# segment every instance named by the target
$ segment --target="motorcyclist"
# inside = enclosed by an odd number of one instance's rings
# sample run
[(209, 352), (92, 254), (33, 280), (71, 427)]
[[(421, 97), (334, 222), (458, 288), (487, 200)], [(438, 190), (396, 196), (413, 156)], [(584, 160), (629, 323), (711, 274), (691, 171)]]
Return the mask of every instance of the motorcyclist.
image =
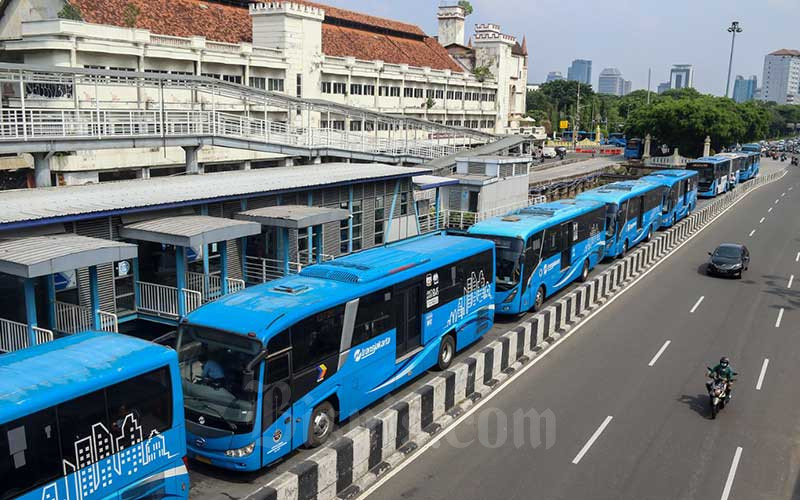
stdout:
[[(709, 376), (713, 379), (721, 379), (727, 381), (726, 400), (730, 400), (734, 377), (737, 373), (732, 369), (728, 357), (723, 356), (717, 365), (710, 369)], [(708, 382), (707, 387), (710, 392), (711, 386), (713, 382)]]

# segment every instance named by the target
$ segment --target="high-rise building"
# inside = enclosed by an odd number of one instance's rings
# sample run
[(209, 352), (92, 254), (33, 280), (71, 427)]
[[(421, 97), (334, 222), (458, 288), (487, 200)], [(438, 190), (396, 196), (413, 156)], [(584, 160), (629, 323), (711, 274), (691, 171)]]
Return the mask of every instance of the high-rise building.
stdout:
[(549, 72), (546, 78), (546, 82), (550, 82), (555, 81), (564, 80), (564, 78), (563, 74), (559, 71), (553, 71)]
[(632, 92), (632, 82), (629, 80), (625, 80), (624, 83), (623, 90), (623, 94), (621, 95), (626, 95)]
[(685, 64), (673, 65), (673, 66), (670, 72), (670, 89), (693, 88), (693, 81), (694, 71), (692, 65)]
[(657, 94), (661, 94), (665, 92), (670, 89), (670, 82), (663, 82), (658, 85), (657, 90)]
[(578, 81), (587, 85), (591, 83), (592, 79), (592, 60), (575, 59), (568, 69), (567, 79), (571, 81)]
[(631, 82), (624, 80), (621, 72), (616, 68), (606, 68), (600, 73), (599, 77), (597, 91), (602, 94), (610, 94), (620, 96), (624, 95), (630, 91)]
[(773, 101), (779, 104), (796, 103), (800, 100), (800, 57), (800, 51), (786, 49), (782, 49), (766, 55), (764, 61), (760, 99), (764, 101)]
[(739, 103), (750, 101), (754, 99), (755, 94), (757, 87), (757, 76), (753, 75), (746, 79), (742, 75), (737, 75), (735, 80), (733, 94), (733, 99)]

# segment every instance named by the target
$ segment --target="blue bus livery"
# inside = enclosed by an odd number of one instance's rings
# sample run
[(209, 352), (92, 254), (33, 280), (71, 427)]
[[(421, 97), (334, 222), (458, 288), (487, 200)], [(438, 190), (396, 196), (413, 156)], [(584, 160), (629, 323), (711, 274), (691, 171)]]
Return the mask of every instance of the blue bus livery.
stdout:
[(738, 153), (746, 156), (744, 169), (740, 170), (739, 181), (742, 182), (756, 177), (760, 170), (760, 160), (761, 156), (760, 153), (742, 150), (742, 151)]
[(624, 152), (624, 157), (628, 160), (637, 160), (642, 159), (643, 156), (644, 142), (641, 138), (631, 138), (627, 139)]
[(726, 192), (733, 187), (730, 181), (732, 173), (732, 164), (731, 159), (716, 155), (714, 156), (702, 157), (687, 164), (686, 169), (693, 170), (698, 172), (698, 196), (708, 198), (713, 197)]
[(636, 180), (615, 182), (578, 194), (576, 198), (580, 200), (591, 200), (601, 202), (606, 205), (606, 213), (605, 234), (606, 238), (605, 257), (616, 257), (623, 256), (628, 250), (643, 240), (649, 241), (655, 231), (659, 229), (661, 217), (662, 186), (647, 181)]
[(88, 500), (112, 498), (127, 500), (146, 498), (188, 498), (189, 480), (185, 462), (184, 416), (176, 353), (171, 349), (138, 339), (117, 334), (85, 332), (0, 356), (0, 498), (31, 500)]
[(494, 245), (488, 241), (436, 233), (395, 243), (304, 268), (300, 273), (243, 290), (196, 309), (179, 328), (177, 345), (183, 381), (189, 457), (233, 470), (256, 470), (271, 463), (301, 445), (316, 446), (328, 439), (336, 420), (345, 419), (438, 363), (441, 369), (451, 362), (454, 352), (475, 341), (491, 328), (494, 318)]
[(696, 171), (675, 169), (657, 171), (640, 179), (644, 181), (660, 184), (665, 188), (662, 199), (662, 212), (660, 226), (664, 228), (670, 227), (680, 220), (686, 217), (696, 207), (697, 199), (697, 179), (698, 175)]
[(728, 153), (721, 153), (715, 156), (722, 158), (726, 158), (731, 160), (731, 170), (729, 188), (733, 187), (739, 183), (749, 178), (750, 172), (748, 161), (749, 153), (743, 152), (730, 152)]
[(747, 152), (754, 152), (759, 154), (760, 155), (762, 151), (762, 147), (760, 144), (756, 143), (750, 143), (742, 145), (741, 150)]
[(563, 200), (535, 205), (508, 214), (479, 222), (467, 230), (470, 236), (493, 240), (496, 246), (496, 313), (518, 314), (530, 309), (538, 309), (546, 298), (577, 279), (584, 280), (604, 255), (605, 207), (602, 203), (591, 201)]

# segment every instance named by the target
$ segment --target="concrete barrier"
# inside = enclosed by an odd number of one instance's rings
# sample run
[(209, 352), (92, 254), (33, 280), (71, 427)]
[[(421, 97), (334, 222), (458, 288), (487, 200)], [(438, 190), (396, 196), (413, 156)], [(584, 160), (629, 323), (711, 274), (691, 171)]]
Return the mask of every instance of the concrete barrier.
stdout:
[(642, 245), (608, 268), (490, 343), (399, 399), (396, 403), (316, 452), (247, 497), (256, 500), (295, 500), (352, 498), (374, 483), (379, 477), (421, 446), (468, 408), (526, 363), (533, 359), (590, 312), (606, 302), (608, 298), (634, 280), (687, 238), (699, 231), (723, 210), (757, 187), (776, 180), (784, 175), (783, 171), (759, 177), (720, 197), (666, 231), (656, 235), (651, 242)]

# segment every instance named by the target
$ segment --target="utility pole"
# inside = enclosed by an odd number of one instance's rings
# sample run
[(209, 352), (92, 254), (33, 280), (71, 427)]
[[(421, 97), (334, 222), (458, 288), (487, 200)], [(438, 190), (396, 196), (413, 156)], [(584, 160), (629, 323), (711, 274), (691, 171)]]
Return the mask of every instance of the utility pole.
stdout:
[(650, 102), (651, 88), (651, 68), (648, 68), (648, 74), (647, 95), (647, 100), (646, 102), (649, 107)]
[(580, 96), (581, 82), (577, 80), (577, 94), (576, 113), (573, 122), (573, 138), (572, 136), (573, 149), (575, 149), (577, 141), (578, 121), (580, 110)]
[(725, 97), (729, 97), (729, 91), (733, 59), (735, 42), (735, 37), (737, 33), (741, 33), (743, 30), (740, 26), (739, 21), (733, 21), (731, 25), (727, 30), (728, 32), (732, 33), (732, 39), (728, 72), (727, 77), (726, 90)]

